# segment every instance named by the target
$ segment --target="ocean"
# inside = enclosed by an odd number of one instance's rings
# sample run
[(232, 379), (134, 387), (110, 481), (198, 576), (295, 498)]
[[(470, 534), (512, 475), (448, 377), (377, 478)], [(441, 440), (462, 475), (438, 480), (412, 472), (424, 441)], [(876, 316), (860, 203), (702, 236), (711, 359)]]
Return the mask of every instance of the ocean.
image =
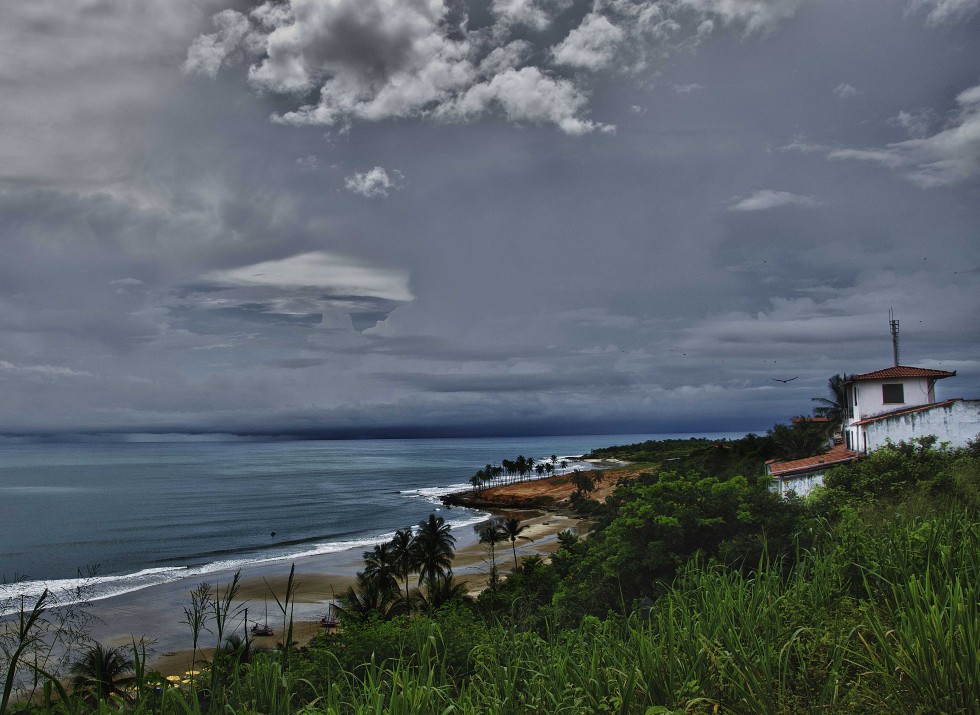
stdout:
[[(541, 462), (553, 454), (570, 458), (600, 447), (691, 435), (594, 435), (559, 437), (262, 442), (162, 442), (87, 444), (0, 444), (0, 607), (16, 595), (37, 596), (45, 587), (60, 593), (84, 582), (91, 601), (181, 579), (238, 568), (348, 550), (356, 553), (388, 538), (395, 530), (414, 525), (437, 509), (456, 530), (466, 529), (487, 516), (474, 510), (441, 507), (438, 496), (469, 487), (467, 479), (482, 466), (522, 454)], [(696, 435), (708, 437), (740, 437), (728, 433)]]

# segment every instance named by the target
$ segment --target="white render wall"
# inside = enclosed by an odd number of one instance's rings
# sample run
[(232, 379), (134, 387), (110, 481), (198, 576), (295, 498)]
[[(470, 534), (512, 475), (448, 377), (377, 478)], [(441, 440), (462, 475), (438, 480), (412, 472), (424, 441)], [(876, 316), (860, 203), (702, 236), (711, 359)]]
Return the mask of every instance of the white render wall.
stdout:
[(811, 472), (800, 475), (783, 477), (774, 481), (774, 491), (777, 491), (781, 496), (785, 496), (789, 491), (795, 491), (796, 495), (802, 497), (808, 495), (815, 487), (823, 485), (825, 471)]
[(917, 437), (932, 435), (936, 436), (940, 444), (946, 442), (953, 447), (964, 447), (969, 440), (976, 439), (980, 433), (980, 400), (963, 400), (947, 405), (904, 415), (881, 419), (863, 426), (865, 433), (867, 450), (872, 451), (882, 446), (889, 440), (894, 443), (911, 440)]
[[(930, 378), (911, 378), (907, 377), (883, 380), (869, 380), (856, 382), (855, 386), (858, 390), (858, 403), (854, 410), (854, 419), (859, 420), (902, 408), (928, 404), (933, 401), (929, 393)], [(904, 385), (904, 403), (896, 403), (884, 404), (882, 388), (883, 384), (900, 384)]]

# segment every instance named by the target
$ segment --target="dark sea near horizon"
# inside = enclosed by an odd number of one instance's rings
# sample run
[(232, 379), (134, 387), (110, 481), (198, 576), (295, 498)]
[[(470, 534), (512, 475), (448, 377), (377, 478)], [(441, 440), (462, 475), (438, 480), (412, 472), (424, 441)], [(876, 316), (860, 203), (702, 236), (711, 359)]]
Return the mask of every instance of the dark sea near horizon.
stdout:
[(176, 580), (240, 567), (349, 550), (362, 550), (389, 537), (395, 530), (418, 523), (437, 508), (457, 530), (486, 517), (476, 510), (441, 508), (438, 496), (469, 487), (466, 480), (484, 465), (522, 454), (540, 461), (553, 454), (570, 458), (604, 446), (692, 436), (737, 438), (739, 433), (694, 435), (598, 435), (557, 437), (263, 442), (155, 442), (95, 444), (0, 444), (0, 605), (16, 594), (38, 595), (45, 586), (59, 591), (72, 586), (93, 566), (97, 576), (85, 579), (89, 601)]

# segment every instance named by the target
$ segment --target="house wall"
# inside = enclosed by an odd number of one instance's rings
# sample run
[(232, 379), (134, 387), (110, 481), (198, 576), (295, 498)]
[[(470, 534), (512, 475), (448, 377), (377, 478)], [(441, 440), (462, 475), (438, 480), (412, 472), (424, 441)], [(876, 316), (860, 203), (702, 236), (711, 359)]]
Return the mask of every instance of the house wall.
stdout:
[(785, 496), (788, 492), (793, 491), (800, 497), (808, 495), (815, 487), (823, 485), (825, 470), (822, 471), (812, 472), (782, 478), (778, 480), (774, 480), (774, 490), (778, 492), (781, 496)]
[(937, 437), (939, 443), (947, 442), (953, 447), (964, 447), (968, 441), (977, 438), (980, 433), (980, 400), (962, 400), (945, 406), (941, 406), (919, 412), (879, 420), (863, 426), (868, 451), (872, 451), (882, 446), (889, 440), (894, 443), (911, 440), (917, 437), (932, 435)]
[[(928, 404), (934, 401), (934, 392), (931, 396), (929, 389), (930, 383), (930, 378), (900, 378), (884, 380), (863, 380), (854, 384), (858, 391), (857, 405), (854, 411), (854, 420), (860, 420), (900, 408), (904, 406), (908, 407)], [(904, 402), (900, 404), (892, 403), (884, 404), (883, 399), (882, 384), (904, 384)]]

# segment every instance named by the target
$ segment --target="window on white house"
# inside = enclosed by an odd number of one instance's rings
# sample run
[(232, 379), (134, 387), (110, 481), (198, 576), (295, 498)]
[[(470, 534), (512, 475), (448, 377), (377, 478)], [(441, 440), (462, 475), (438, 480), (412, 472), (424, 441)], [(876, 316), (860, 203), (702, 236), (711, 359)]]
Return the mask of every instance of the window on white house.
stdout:
[(904, 404), (904, 385), (900, 383), (896, 384), (882, 384), (883, 404)]

